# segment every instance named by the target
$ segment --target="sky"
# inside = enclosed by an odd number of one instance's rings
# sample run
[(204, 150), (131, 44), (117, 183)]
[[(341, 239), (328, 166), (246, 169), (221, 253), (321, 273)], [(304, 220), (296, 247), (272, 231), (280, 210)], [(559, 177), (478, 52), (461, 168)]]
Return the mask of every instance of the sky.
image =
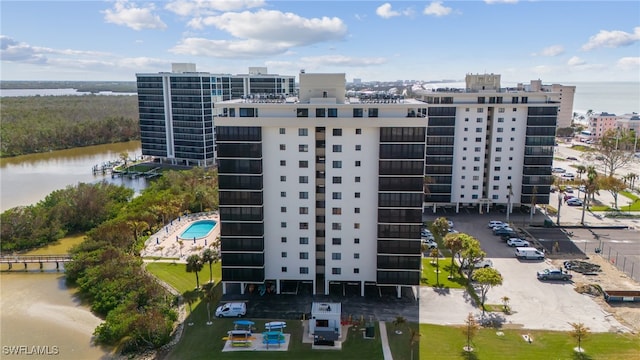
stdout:
[(135, 73), (153, 73), (171, 71), (171, 63), (195, 63), (198, 71), (233, 74), (247, 73), (249, 66), (267, 67), (270, 74), (297, 75), (300, 71), (346, 73), (347, 82), (357, 78), (367, 81), (421, 80), (426, 81), (448, 80), (461, 81), (469, 73), (501, 73), (503, 83), (527, 82), (539, 78), (545, 83), (588, 81), (640, 81), (640, 0), (615, 1), (486, 0), (460, 1), (319, 1), (215, 0), (135, 1), (131, 0), (17, 1), (0, 0), (0, 80), (58, 80), (135, 81)]

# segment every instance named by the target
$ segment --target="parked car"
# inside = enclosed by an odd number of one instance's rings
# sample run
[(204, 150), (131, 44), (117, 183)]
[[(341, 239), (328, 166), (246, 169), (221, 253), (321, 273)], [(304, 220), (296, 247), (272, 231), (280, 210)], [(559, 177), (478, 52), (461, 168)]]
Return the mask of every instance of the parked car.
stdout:
[(547, 269), (540, 271), (537, 272), (537, 278), (540, 280), (560, 280), (567, 281), (571, 279), (572, 275), (560, 269), (550, 268), (552, 269)]
[(509, 224), (505, 223), (502, 223), (492, 227), (492, 231), (493, 229), (494, 231), (498, 229), (509, 227)]
[[(492, 260), (488, 259), (484, 259), (474, 263), (474, 268), (482, 268), (493, 267), (493, 263)], [(463, 259), (461, 265), (459, 265), (463, 268), (468, 268), (468, 263), (467, 259)]]
[(508, 225), (500, 221), (493, 220), (488, 223), (488, 228), (494, 229), (492, 228), (506, 226)]
[(519, 238), (519, 234), (517, 232), (513, 231), (511, 232), (510, 232), (503, 234), (500, 235), (501, 240), (506, 242), (508, 240), (511, 238)]
[(564, 201), (566, 202), (571, 199), (573, 198), (577, 198), (573, 195), (571, 195), (565, 194), (564, 197)]
[(500, 235), (510, 233), (515, 231), (512, 228), (508, 227), (504, 227), (502, 228), (494, 229), (493, 231), (494, 235)]
[(555, 173), (565, 173), (566, 171), (565, 169), (557, 167), (553, 168), (552, 167), (552, 172)]
[(598, 155), (594, 158), (597, 160), (604, 160), (604, 156), (602, 155)]
[(431, 234), (427, 234), (429, 235), (423, 235), (422, 234), (421, 239), (431, 241), (435, 241), (435, 237)]
[(431, 231), (427, 229), (422, 229), (421, 232), (421, 236), (424, 237), (433, 237), (433, 235)]
[(571, 198), (565, 203), (569, 206), (583, 206), (583, 201), (577, 198)]
[(507, 240), (507, 245), (513, 247), (529, 247), (529, 245), (530, 245), (528, 241), (518, 238), (511, 238)]
[(420, 240), (422, 241), (422, 244), (426, 245), (428, 249), (437, 249), (438, 245), (435, 241), (422, 238), (424, 239)]
[(565, 159), (572, 161), (577, 161), (578, 159), (576, 157), (570, 156)]
[(448, 220), (448, 225), (450, 229), (454, 227), (454, 223), (452, 221)]
[(578, 190), (582, 192), (586, 192), (586, 188), (585, 185), (580, 185), (578, 188)]
[(562, 179), (569, 180), (573, 180), (575, 179), (575, 175), (572, 173), (563, 173), (561, 176)]

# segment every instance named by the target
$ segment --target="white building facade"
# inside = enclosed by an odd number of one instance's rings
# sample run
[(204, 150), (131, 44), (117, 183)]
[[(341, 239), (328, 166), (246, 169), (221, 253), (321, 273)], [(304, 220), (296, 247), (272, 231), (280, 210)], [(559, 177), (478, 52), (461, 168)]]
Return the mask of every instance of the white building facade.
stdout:
[(215, 104), (219, 167), (222, 269), (223, 292), (236, 291), (242, 293), (253, 284), (271, 284), (279, 294), (306, 285), (313, 294), (327, 294), (347, 288), (364, 295), (366, 286), (392, 286), (400, 294), (401, 288), (419, 286), (421, 257), (420, 236), (422, 217), (426, 130), (426, 103), (419, 101), (396, 98), (380, 102), (345, 97), (345, 74), (301, 74), (299, 97), (294, 101), (262, 103), (251, 100), (227, 101)]

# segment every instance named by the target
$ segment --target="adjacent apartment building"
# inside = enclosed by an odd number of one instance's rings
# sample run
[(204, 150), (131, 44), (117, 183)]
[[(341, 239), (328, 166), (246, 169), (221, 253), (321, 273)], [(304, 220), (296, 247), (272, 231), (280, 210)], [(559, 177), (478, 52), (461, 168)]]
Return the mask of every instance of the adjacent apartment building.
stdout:
[(206, 72), (197, 72), (195, 64), (187, 63), (172, 64), (172, 72), (137, 74), (137, 85), (142, 154), (148, 156), (153, 156), (158, 161), (165, 164), (206, 167), (215, 165), (215, 133), (213, 113), (213, 102), (233, 99), (252, 98), (267, 100), (289, 96), (295, 94), (295, 77), (269, 74), (265, 67), (251, 67), (248, 74), (231, 75), (227, 74), (213, 74)]
[(327, 294), (349, 288), (364, 295), (367, 287), (385, 286), (394, 288), (399, 295), (403, 287), (418, 287), (420, 276), (423, 193), (427, 123), (427, 104), (423, 101), (394, 97), (381, 100), (346, 97), (346, 74), (313, 74), (301, 72), (299, 96), (295, 100), (265, 103), (250, 99), (232, 100), (214, 103), (217, 134), (221, 230), (222, 279), (224, 293), (250, 291), (262, 283), (279, 294), (304, 285), (314, 294)]
[(425, 206), (435, 209), (440, 206), (454, 207), (457, 213), (461, 207), (475, 207), (479, 205), (480, 212), (489, 211), (493, 204), (511, 208), (515, 205), (548, 204), (552, 181), (551, 168), (553, 158), (558, 109), (557, 93), (500, 88), (500, 74), (468, 74), (466, 78), (466, 89), (453, 91), (421, 92), (418, 98), (426, 103), (427, 131), (425, 176), (428, 180), (428, 192), (425, 196)]

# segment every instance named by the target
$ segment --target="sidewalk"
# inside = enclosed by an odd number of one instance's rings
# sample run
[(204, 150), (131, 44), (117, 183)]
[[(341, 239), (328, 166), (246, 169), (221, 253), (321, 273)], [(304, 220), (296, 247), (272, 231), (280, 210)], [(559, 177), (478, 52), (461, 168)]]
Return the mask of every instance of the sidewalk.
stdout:
[(384, 358), (384, 360), (393, 360), (392, 354), (389, 345), (387, 332), (386, 327), (386, 323), (383, 321), (379, 321), (379, 325), (381, 340)]

